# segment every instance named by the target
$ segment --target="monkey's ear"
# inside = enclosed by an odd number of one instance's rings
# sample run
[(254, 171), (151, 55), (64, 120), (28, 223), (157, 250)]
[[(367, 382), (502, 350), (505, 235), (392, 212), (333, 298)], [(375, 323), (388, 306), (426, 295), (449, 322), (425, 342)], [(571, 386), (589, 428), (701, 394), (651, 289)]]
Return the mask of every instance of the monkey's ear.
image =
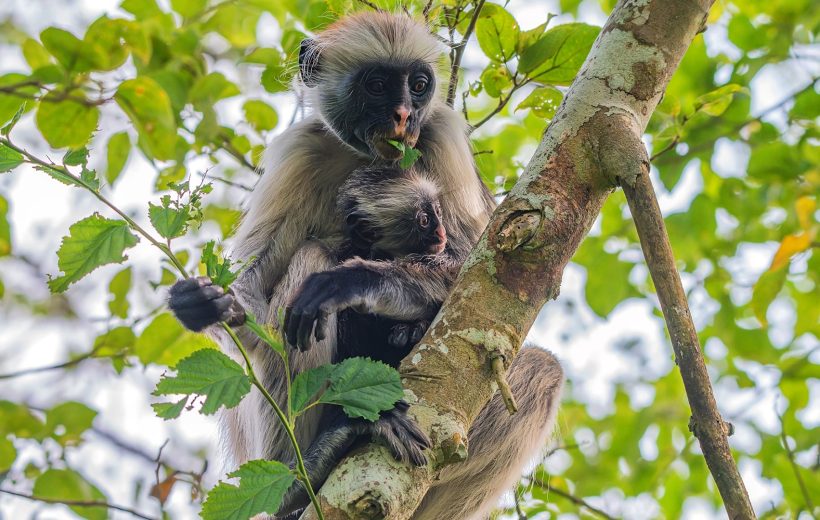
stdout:
[(300, 73), (303, 83), (308, 87), (313, 87), (318, 84), (319, 62), (319, 57), (318, 46), (315, 40), (311, 38), (303, 39), (300, 45), (299, 58)]
[(348, 215), (345, 220), (352, 245), (358, 249), (368, 251), (371, 247), (379, 238), (378, 234), (367, 219), (355, 212)]

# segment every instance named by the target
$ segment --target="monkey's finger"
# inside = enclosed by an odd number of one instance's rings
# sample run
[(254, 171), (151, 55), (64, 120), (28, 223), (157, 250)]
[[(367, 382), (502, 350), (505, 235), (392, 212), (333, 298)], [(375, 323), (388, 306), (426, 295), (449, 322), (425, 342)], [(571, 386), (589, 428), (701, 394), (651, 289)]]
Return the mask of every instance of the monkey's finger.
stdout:
[(311, 348), (310, 340), (316, 318), (316, 312), (310, 310), (303, 313), (300, 320), (297, 333), (297, 346), (300, 351), (305, 351)]
[(411, 330), (409, 340), (409, 345), (414, 345), (418, 343), (422, 338), (426, 332), (428, 325), (425, 321), (424, 323), (418, 323), (411, 327)]
[(405, 348), (408, 344), (408, 331), (406, 325), (398, 325), (393, 328), (388, 339), (388, 343), (392, 348), (399, 349)]
[(202, 277), (188, 278), (177, 282), (170, 288), (169, 294), (174, 295), (179, 294), (198, 289), (213, 284), (209, 277), (200, 276)]
[(394, 432), (391, 425), (386, 425), (382, 428), (380, 428), (380, 438), (385, 442), (393, 457), (397, 460), (405, 463), (409, 461), (410, 457), (403, 444), (401, 443), (399, 437)]
[(328, 316), (325, 312), (319, 311), (317, 315), (315, 324), (314, 329), (314, 336), (317, 342), (321, 341), (325, 339), (327, 335), (327, 326)]
[(405, 416), (392, 423), (394, 435), (398, 438), (399, 442), (404, 448), (406, 455), (410, 462), (417, 466), (421, 466), (427, 464), (427, 459), (422, 450), (430, 446), (430, 442), (425, 435), (412, 420)]

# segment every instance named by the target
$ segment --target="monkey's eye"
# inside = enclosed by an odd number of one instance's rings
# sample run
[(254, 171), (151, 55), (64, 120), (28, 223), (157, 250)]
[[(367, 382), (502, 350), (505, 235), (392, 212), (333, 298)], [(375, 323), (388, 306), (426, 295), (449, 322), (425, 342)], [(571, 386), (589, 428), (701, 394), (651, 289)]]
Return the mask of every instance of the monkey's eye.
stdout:
[(429, 226), (430, 222), (429, 215), (425, 212), (422, 211), (417, 214), (417, 221), (419, 225), (422, 229), (426, 229)]
[(427, 79), (423, 77), (417, 77), (414, 81), (411, 87), (412, 91), (417, 94), (421, 94), (426, 91), (429, 83)]
[(367, 90), (372, 94), (379, 95), (385, 93), (385, 84), (383, 80), (379, 79), (374, 79), (367, 81), (365, 85)]

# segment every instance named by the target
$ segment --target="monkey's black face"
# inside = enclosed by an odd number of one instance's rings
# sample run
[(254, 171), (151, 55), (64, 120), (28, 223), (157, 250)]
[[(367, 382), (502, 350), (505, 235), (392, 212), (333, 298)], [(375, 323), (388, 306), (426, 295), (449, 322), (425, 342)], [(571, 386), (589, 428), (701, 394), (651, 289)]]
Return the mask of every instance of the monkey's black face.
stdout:
[(336, 92), (325, 92), (322, 96), (322, 110), (329, 123), (343, 140), (363, 154), (388, 160), (398, 160), (402, 153), (387, 140), (400, 141), (409, 147), (415, 146), (431, 100), (435, 90), (435, 76), (431, 67), (422, 61), (407, 64), (394, 64), (378, 63), (364, 66), (349, 76)]
[(416, 212), (414, 226), (415, 230), (414, 237), (418, 245), (417, 250), (412, 252), (423, 254), (437, 254), (443, 251), (447, 242), (446, 230), (442, 223), (440, 205), (438, 201), (431, 203), (426, 203)]

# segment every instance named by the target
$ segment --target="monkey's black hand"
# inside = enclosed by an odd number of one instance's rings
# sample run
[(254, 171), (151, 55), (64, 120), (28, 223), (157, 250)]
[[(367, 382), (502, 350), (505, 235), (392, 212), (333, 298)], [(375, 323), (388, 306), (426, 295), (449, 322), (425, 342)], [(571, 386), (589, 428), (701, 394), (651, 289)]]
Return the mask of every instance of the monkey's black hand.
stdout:
[(379, 439), (383, 440), (396, 460), (406, 463), (409, 462), (417, 466), (424, 466), (428, 462), (423, 450), (431, 448), (432, 444), (427, 436), (407, 413), (409, 405), (405, 400), (399, 400), (393, 409), (382, 413), (378, 421), (374, 422), (364, 422), (364, 430), (371, 435), (374, 440)]
[(318, 342), (326, 338), (327, 332), (327, 320), (328, 316), (344, 309), (364, 304), (364, 295), (367, 289), (367, 279), (359, 273), (339, 270), (334, 270), (312, 274), (304, 281), (298, 293), (286, 308), (284, 319), (284, 331), (287, 342), (301, 351), (309, 350), (311, 333)]
[(422, 321), (402, 323), (393, 326), (388, 337), (388, 345), (392, 348), (399, 350), (409, 350), (419, 342), (426, 332), (430, 324), (426, 319)]
[(230, 325), (240, 325), (244, 323), (245, 315), (244, 309), (229, 290), (227, 294), (222, 287), (213, 285), (209, 277), (197, 277), (179, 281), (170, 288), (168, 303), (169, 307), (182, 324), (187, 328), (193, 331), (198, 332), (209, 326), (222, 321), (226, 322)]

